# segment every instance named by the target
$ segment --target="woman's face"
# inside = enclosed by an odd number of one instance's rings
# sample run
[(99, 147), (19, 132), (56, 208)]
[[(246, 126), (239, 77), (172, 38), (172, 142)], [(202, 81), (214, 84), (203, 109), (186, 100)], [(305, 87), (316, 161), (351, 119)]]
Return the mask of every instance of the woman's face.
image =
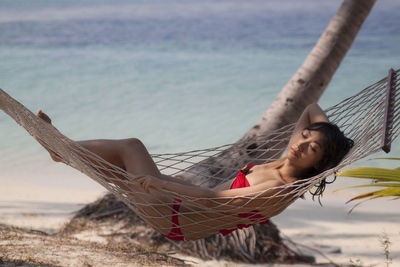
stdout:
[(305, 129), (300, 132), (293, 135), (289, 143), (286, 155), (291, 164), (299, 168), (303, 169), (307, 169), (311, 167), (315, 167), (321, 159), (324, 151), (323, 144), (324, 140), (324, 136), (322, 132)]

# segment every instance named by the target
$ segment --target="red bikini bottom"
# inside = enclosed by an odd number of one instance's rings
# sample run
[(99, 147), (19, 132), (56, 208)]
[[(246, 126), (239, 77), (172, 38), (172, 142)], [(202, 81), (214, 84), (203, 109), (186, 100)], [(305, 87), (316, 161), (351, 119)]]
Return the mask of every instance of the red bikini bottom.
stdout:
[[(247, 218), (253, 223), (249, 224), (238, 224), (236, 228), (230, 229), (223, 229), (219, 231), (224, 236), (238, 229), (247, 228), (256, 224), (266, 224), (270, 221), (265, 217), (258, 213), (258, 210), (253, 210), (246, 213), (239, 213), (237, 217), (243, 218)], [(172, 216), (171, 218), (172, 222), (172, 226), (171, 230), (169, 234), (164, 236), (170, 239), (180, 241), (185, 241), (184, 236), (181, 231), (178, 219), (181, 200), (177, 198), (174, 198), (174, 203), (172, 209)], [(250, 165), (246, 166), (239, 171), (235, 179), (232, 183), (230, 189), (241, 188), (250, 186), (250, 185), (246, 177), (246, 175), (250, 169), (256, 165)], [(262, 221), (259, 220), (262, 219)]]
[(184, 241), (184, 236), (180, 228), (178, 219), (178, 215), (180, 207), (180, 202), (183, 201), (177, 198), (174, 198), (174, 203), (172, 209), (172, 219), (171, 217), (172, 223), (172, 227), (170, 233), (167, 235), (163, 235), (171, 240)]

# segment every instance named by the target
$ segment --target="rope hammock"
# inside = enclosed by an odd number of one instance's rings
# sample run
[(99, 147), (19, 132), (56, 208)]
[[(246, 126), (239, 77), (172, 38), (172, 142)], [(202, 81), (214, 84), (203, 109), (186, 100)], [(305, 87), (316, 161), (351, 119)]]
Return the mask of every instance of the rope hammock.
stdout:
[[(180, 199), (179, 221), (184, 232), (189, 232), (194, 237), (216, 234), (222, 229), (236, 228), (240, 224), (254, 224), (276, 215), (318, 183), (344, 166), (378, 151), (382, 149), (389, 153), (391, 142), (399, 135), (400, 121), (399, 89), (400, 85), (400, 70), (395, 71), (391, 69), (388, 76), (325, 111), (330, 121), (338, 125), (346, 136), (354, 140), (355, 145), (338, 166), (305, 180), (298, 181), (282, 186), (269, 189), (251, 196), (239, 196), (222, 202), (217, 198), (207, 200), (214, 205), (200, 205), (201, 199), (186, 195), (178, 195), (171, 191), (161, 189), (156, 192), (145, 193), (135, 180), (135, 176), (118, 167), (113, 165), (64, 136), (52, 125), (39, 118), (10, 96), (0, 89), (0, 108), (30, 133), (35, 139), (61, 157), (61, 161), (82, 172), (99, 183), (112, 193), (159, 232), (168, 233), (172, 227), (171, 216), (178, 211), (172, 207), (176, 204), (176, 197)], [(162, 173), (191, 181), (202, 187), (213, 187), (230, 180), (234, 178), (241, 167), (246, 164), (261, 164), (277, 160), (288, 142), (296, 124), (291, 124), (267, 135), (251, 137), (236, 143), (217, 147), (180, 153), (152, 154), (153, 159)], [(239, 213), (255, 211), (254, 203), (257, 203), (256, 211), (263, 216), (238, 217)], [(247, 204), (239, 206), (235, 204), (238, 198)], [(270, 190), (270, 194), (264, 194)]]

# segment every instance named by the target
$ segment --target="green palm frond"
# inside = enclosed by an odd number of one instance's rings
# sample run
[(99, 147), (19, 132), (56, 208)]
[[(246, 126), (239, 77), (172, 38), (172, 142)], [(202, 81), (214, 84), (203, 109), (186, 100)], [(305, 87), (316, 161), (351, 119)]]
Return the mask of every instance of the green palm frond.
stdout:
[(395, 160), (400, 161), (400, 158), (395, 158), (391, 157), (385, 158), (387, 157), (383, 157), (381, 158), (374, 158), (376, 159), (391, 160)]
[(351, 202), (352, 201), (361, 199), (370, 198), (390, 197), (393, 197), (400, 196), (400, 188), (386, 188), (388, 189), (384, 189), (376, 191), (363, 194), (357, 196), (353, 198), (346, 202), (347, 203)]
[(400, 182), (400, 170), (396, 169), (375, 168), (369, 167), (357, 167), (355, 168), (346, 170), (338, 172), (336, 175), (339, 176), (344, 176), (356, 178), (366, 178), (373, 179), (381, 181), (396, 181)]
[(400, 187), (400, 183), (394, 183), (382, 182), (379, 182), (375, 183), (361, 185), (358, 185), (346, 187), (347, 188), (355, 188), (372, 187)]
[[(374, 183), (362, 185), (351, 186), (346, 188), (376, 187), (382, 187), (383, 189), (366, 193), (361, 194), (354, 197), (346, 203), (357, 200), (362, 200), (362, 202), (357, 204), (352, 208), (350, 212), (357, 206), (362, 203), (366, 201), (378, 198), (387, 197), (391, 197), (400, 198), (400, 168), (390, 169), (381, 168), (365, 167), (357, 167), (350, 169), (341, 171), (335, 174), (338, 176), (343, 176), (355, 178), (372, 179), (374, 180)], [(378, 159), (393, 160), (400, 160), (400, 158), (380, 158)]]

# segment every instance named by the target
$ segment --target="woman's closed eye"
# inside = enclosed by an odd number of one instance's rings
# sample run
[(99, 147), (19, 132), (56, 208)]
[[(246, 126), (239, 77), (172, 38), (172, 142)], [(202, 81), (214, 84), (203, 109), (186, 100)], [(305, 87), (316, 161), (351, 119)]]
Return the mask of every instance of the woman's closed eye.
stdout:
[[(312, 142), (310, 145), (310, 149), (315, 153), (317, 152), (319, 148), (319, 144), (317, 143)], [(311, 134), (309, 130), (305, 129), (301, 132), (301, 134), (303, 138), (304, 139), (305, 139), (309, 138)]]

